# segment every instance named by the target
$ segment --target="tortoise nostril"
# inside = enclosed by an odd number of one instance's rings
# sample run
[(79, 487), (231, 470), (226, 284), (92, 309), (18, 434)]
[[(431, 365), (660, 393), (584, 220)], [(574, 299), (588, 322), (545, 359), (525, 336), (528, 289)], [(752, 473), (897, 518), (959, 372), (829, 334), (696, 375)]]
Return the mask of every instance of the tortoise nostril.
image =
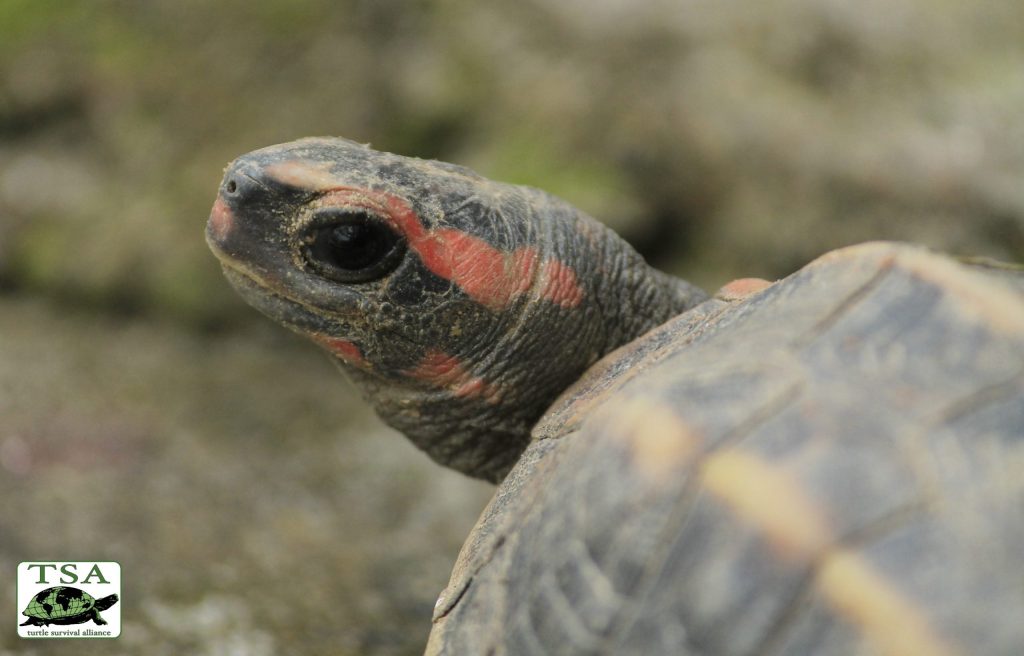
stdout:
[(237, 188), (237, 182), (233, 179), (229, 179), (225, 186), (226, 193), (232, 194), (236, 192)]

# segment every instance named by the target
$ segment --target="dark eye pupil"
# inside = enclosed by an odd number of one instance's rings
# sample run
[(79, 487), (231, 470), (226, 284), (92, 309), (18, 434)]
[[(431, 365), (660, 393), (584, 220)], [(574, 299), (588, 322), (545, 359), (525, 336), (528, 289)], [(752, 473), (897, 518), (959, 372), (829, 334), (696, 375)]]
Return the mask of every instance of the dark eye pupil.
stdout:
[(352, 271), (361, 270), (371, 265), (388, 253), (394, 242), (390, 234), (383, 229), (360, 224), (342, 224), (324, 230), (318, 235), (314, 244), (315, 255), (341, 269)]
[(314, 270), (328, 278), (341, 282), (362, 282), (379, 278), (393, 270), (401, 260), (404, 243), (393, 229), (373, 217), (356, 214), (329, 217), (336, 220), (321, 225), (307, 237), (304, 254), (307, 261)]

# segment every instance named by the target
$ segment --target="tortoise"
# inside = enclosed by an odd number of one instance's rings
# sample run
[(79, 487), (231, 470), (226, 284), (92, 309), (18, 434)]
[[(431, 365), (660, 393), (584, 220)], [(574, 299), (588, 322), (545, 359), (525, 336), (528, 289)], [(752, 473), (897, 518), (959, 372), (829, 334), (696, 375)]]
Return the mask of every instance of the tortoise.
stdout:
[(91, 620), (98, 625), (104, 625), (108, 622), (101, 617), (100, 612), (113, 606), (118, 600), (118, 594), (112, 594), (95, 600), (89, 593), (77, 588), (66, 586), (56, 586), (45, 589), (34, 595), (22, 613), (29, 618), (20, 626), (47, 626), (51, 624), (66, 625), (80, 624)]
[(381, 416), (442, 465), (500, 484), (460, 553), (449, 583), (438, 599), (426, 651), (432, 654), (1010, 654), (1024, 646), (1024, 278), (1013, 266), (956, 259), (908, 244), (875, 242), (832, 251), (777, 283), (746, 278), (712, 295), (653, 269), (616, 234), (562, 200), (537, 189), (492, 182), (463, 167), (385, 153), (342, 139), (316, 137), (258, 150), (229, 163), (207, 225), (207, 240), (231, 284), (253, 307), (325, 348)]

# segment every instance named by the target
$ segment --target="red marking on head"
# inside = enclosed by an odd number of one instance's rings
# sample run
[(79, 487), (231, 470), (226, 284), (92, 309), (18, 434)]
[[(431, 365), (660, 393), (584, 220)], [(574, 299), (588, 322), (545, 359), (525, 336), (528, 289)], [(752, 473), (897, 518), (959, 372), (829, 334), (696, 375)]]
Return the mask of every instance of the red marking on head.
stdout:
[(534, 247), (523, 247), (511, 252), (499, 250), (483, 239), (453, 228), (427, 229), (413, 209), (401, 199), (381, 192), (339, 187), (323, 197), (323, 203), (366, 208), (389, 218), (406, 239), (410, 247), (432, 273), (455, 283), (474, 300), (495, 311), (503, 310), (518, 296), (529, 291), (538, 267), (542, 266), (538, 290), (540, 297), (567, 307), (573, 307), (582, 300), (583, 292), (577, 283), (574, 271), (566, 265), (553, 259), (540, 264), (540, 256)]
[(424, 356), (420, 363), (414, 368), (406, 372), (410, 377), (423, 381), (440, 388), (445, 388), (451, 391), (453, 395), (462, 398), (482, 398), (490, 403), (496, 403), (499, 398), (499, 390), (480, 377), (472, 375), (466, 368), (459, 359), (436, 349), (430, 349)]
[(338, 338), (325, 335), (313, 334), (309, 336), (317, 343), (327, 350), (347, 363), (360, 367), (366, 368), (368, 364), (363, 357), (361, 352), (357, 345), (350, 341), (342, 338)]
[(216, 240), (221, 241), (227, 237), (233, 226), (234, 222), (234, 217), (230, 209), (224, 200), (219, 196), (213, 206), (209, 219), (209, 225), (211, 234)]
[(455, 229), (439, 229), (431, 233), (431, 248), (426, 251), (419, 251), (424, 262), (431, 271), (454, 282), (473, 299), (491, 309), (497, 311), (505, 308), (517, 296), (528, 291), (532, 283), (538, 258), (535, 250), (531, 248), (518, 249), (511, 253), (496, 249), (484, 240)]
[(409, 371), (409, 375), (415, 378), (441, 386), (446, 386), (466, 377), (467, 373), (457, 358), (446, 354), (436, 349), (430, 349), (421, 361), (413, 370)]
[(540, 297), (565, 307), (574, 307), (582, 301), (583, 293), (571, 268), (555, 259), (541, 263), (536, 248), (525, 247), (509, 252), (499, 250), (483, 239), (453, 228), (428, 230), (414, 210), (403, 199), (381, 192), (342, 185), (330, 172), (330, 163), (302, 160), (291, 160), (267, 166), (265, 174), (287, 185), (325, 192), (321, 203), (364, 208), (388, 218), (405, 237), (410, 247), (432, 273), (455, 283), (476, 301), (495, 311), (503, 310), (518, 296), (529, 291), (540, 266), (538, 293)]
[(584, 296), (583, 291), (578, 284), (574, 271), (568, 266), (557, 260), (550, 260), (544, 263), (541, 273), (540, 290), (540, 297), (562, 306), (570, 308), (578, 306)]

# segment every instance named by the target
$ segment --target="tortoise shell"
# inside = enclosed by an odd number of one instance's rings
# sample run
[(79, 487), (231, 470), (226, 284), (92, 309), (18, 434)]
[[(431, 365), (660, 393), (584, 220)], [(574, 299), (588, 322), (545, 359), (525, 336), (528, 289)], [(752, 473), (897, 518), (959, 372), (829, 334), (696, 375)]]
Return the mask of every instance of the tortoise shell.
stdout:
[(1011, 654), (1024, 644), (1024, 580), (1019, 565), (1024, 548), (1024, 301), (1020, 294), (1024, 276), (996, 268), (966, 266), (918, 248), (894, 244), (870, 244), (830, 253), (794, 275), (742, 300), (712, 300), (605, 358), (559, 399), (534, 430), (534, 441), (500, 488), (464, 547), (449, 585), (437, 603), (428, 654)]

